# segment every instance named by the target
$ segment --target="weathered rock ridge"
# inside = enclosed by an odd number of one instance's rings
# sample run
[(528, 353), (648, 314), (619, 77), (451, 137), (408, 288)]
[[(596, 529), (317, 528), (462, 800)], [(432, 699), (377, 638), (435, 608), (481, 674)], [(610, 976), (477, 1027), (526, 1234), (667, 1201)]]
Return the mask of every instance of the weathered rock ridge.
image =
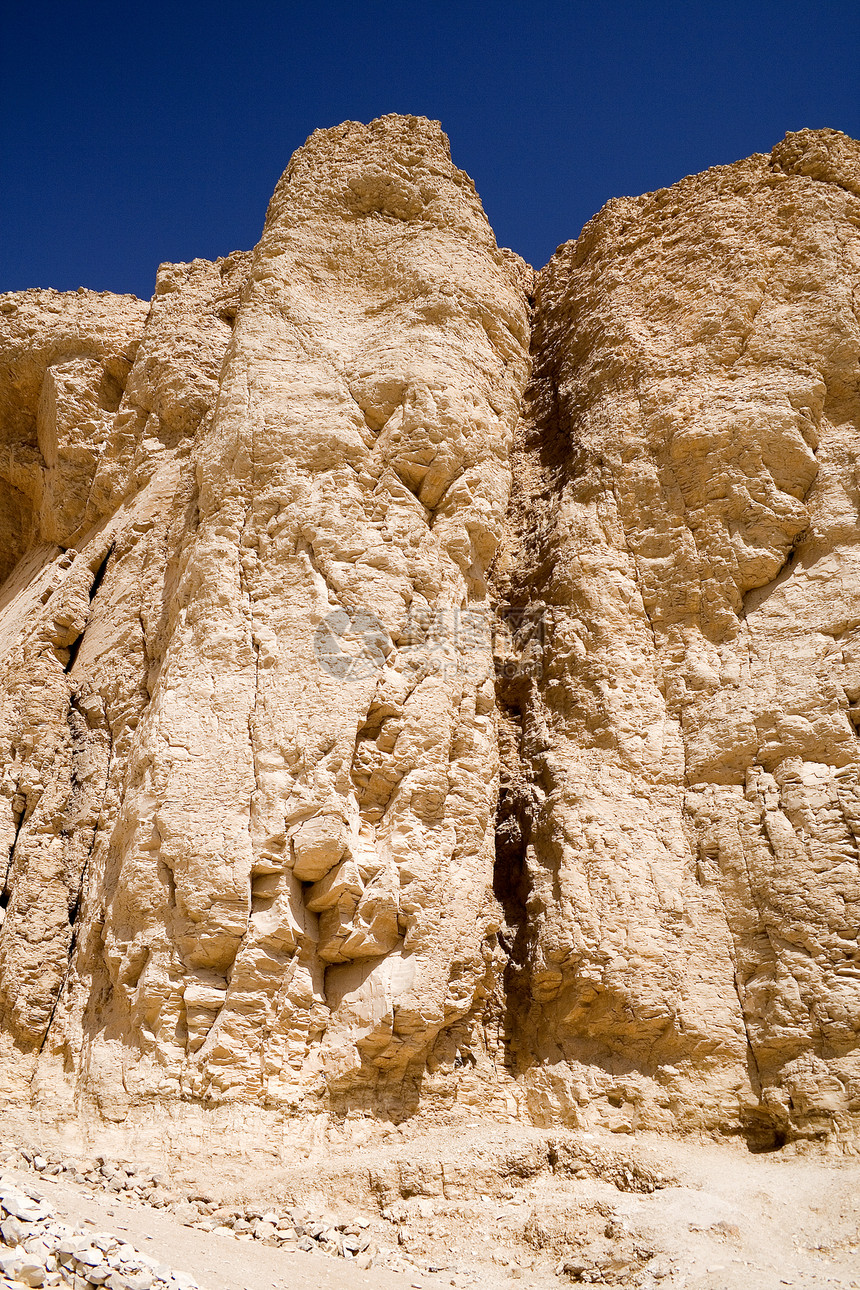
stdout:
[(0, 935), (0, 1026), (6, 1099), (32, 1098), (49, 1113), (88, 1104), (118, 1122), (151, 1104), (249, 1102), (294, 1113), (364, 1111), (400, 1118), (424, 1106), (572, 1124), (743, 1132), (757, 1145), (851, 1131), (860, 1102), (860, 707), (860, 320), (860, 145), (835, 131), (799, 131), (765, 154), (606, 207), (537, 274), (496, 244), (470, 179), (454, 167), (438, 124), (396, 116), (314, 133), (280, 179), (255, 251), (159, 268), (154, 299), (33, 291), (0, 298), (0, 860), (7, 856)]

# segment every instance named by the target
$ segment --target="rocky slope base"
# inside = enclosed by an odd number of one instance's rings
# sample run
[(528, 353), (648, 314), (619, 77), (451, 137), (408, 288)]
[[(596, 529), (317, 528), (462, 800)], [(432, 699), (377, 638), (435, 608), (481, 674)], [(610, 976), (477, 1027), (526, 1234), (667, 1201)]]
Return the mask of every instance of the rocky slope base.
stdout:
[(742, 1133), (757, 1148), (808, 1138), (850, 1141), (860, 1106), (860, 793), (856, 706), (860, 697), (860, 321), (860, 145), (834, 131), (800, 131), (763, 154), (642, 197), (612, 200), (538, 275), (496, 244), (470, 179), (454, 167), (438, 124), (388, 116), (313, 134), (280, 179), (255, 251), (159, 268), (154, 299), (34, 291), (0, 297), (0, 851), (8, 857), (0, 904), (1, 1095), (58, 1121), (92, 1107), (103, 1121), (143, 1124), (166, 1107), (194, 1125), (207, 1108), (235, 1104), (259, 1130), (275, 1116), (486, 1116), (545, 1125)]
[[(194, 1290), (193, 1281), (210, 1290), (407, 1290), (524, 1289), (575, 1284), (613, 1285), (638, 1290), (777, 1290), (784, 1285), (856, 1288), (859, 1241), (856, 1206), (857, 1163), (798, 1144), (776, 1154), (750, 1155), (742, 1145), (686, 1143), (647, 1133), (633, 1142), (613, 1135), (479, 1123), (456, 1134), (432, 1131), (416, 1116), (399, 1129), (383, 1128), (356, 1148), (355, 1133), (332, 1123), (311, 1142), (296, 1121), (291, 1142), (248, 1142), (245, 1153), (226, 1137), (191, 1145), (175, 1123), (148, 1151), (136, 1142), (134, 1162), (91, 1153), (78, 1124), (57, 1135), (26, 1136), (27, 1146), (0, 1145), (0, 1201), (9, 1217), (0, 1222), (0, 1286), (6, 1271), (15, 1284), (72, 1286), (77, 1290)], [(101, 1129), (93, 1138), (120, 1138), (120, 1131)]]

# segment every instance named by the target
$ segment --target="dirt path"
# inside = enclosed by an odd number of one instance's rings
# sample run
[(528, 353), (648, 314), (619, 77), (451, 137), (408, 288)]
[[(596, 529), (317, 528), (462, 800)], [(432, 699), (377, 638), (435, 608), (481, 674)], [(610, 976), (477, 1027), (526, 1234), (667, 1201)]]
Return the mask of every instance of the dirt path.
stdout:
[[(666, 1290), (780, 1290), (785, 1285), (811, 1290), (860, 1290), (860, 1163), (853, 1156), (750, 1155), (742, 1145), (544, 1131), (513, 1125), (473, 1124), (457, 1131), (417, 1125), (394, 1137), (382, 1134), (357, 1146), (333, 1135), (308, 1158), (286, 1166), (262, 1155), (257, 1162), (231, 1155), (229, 1168), (219, 1168), (203, 1150), (185, 1150), (168, 1160), (172, 1209), (164, 1196), (159, 1207), (23, 1167), (17, 1177), (39, 1190), (58, 1215), (77, 1225), (117, 1234), (158, 1261), (191, 1274), (205, 1290), (445, 1290), (452, 1286), (486, 1290), (521, 1290), (584, 1283)], [(415, 1261), (405, 1273), (377, 1265), (365, 1272), (351, 1259), (291, 1252), (255, 1240), (200, 1229), (206, 1220), (189, 1202), (202, 1189), (231, 1205), (252, 1200), (283, 1207), (288, 1198), (363, 1224), (378, 1249), (400, 1250)]]
[[(420, 1285), (423, 1290), (440, 1290), (453, 1284), (450, 1277), (418, 1276), (387, 1271), (378, 1267), (364, 1272), (349, 1262), (321, 1255), (289, 1253), (252, 1241), (245, 1242), (185, 1226), (171, 1212), (92, 1196), (77, 1186), (40, 1176), (37, 1186), (58, 1216), (80, 1227), (118, 1234), (145, 1253), (171, 1267), (192, 1274), (204, 1290), (399, 1290)], [(14, 1179), (33, 1186), (32, 1175), (10, 1174)]]

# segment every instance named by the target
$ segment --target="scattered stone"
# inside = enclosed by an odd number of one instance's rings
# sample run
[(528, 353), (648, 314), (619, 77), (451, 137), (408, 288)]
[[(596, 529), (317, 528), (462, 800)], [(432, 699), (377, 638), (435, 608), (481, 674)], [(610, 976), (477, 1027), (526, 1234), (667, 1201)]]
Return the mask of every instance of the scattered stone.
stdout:
[(0, 1225), (0, 1234), (4, 1243), (10, 1247), (21, 1244), (26, 1239), (27, 1233), (27, 1226), (17, 1219), (10, 1216), (5, 1219)]
[[(152, 1286), (178, 1286), (177, 1275), (150, 1259), (121, 1238), (108, 1233), (78, 1231), (56, 1220), (40, 1194), (24, 1183), (0, 1176), (0, 1239), (9, 1252), (3, 1256), (15, 1270), (24, 1252), (36, 1262), (43, 1254), (41, 1285), (64, 1285), (83, 1276), (89, 1286), (105, 1286), (109, 1290), (152, 1290)], [(369, 1218), (338, 1221), (330, 1214), (315, 1214), (297, 1204), (284, 1213), (252, 1203), (239, 1210), (223, 1207), (210, 1192), (198, 1189), (179, 1195), (154, 1194), (144, 1202), (155, 1208), (167, 1206), (182, 1224), (244, 1241), (255, 1240), (287, 1250), (300, 1250), (354, 1260), (358, 1267), (393, 1266), (392, 1260), (407, 1258), (402, 1251), (370, 1252)], [(125, 1192), (124, 1200), (143, 1196), (145, 1181), (162, 1188), (166, 1181), (163, 1175), (147, 1173), (142, 1166), (111, 1161), (104, 1156), (80, 1161), (17, 1148), (8, 1154), (16, 1161), (46, 1174), (55, 1171), (84, 1186), (91, 1185), (111, 1193)], [(181, 1274), (190, 1290), (196, 1290), (196, 1282), (187, 1274)], [(42, 1242), (33, 1256), (34, 1241)]]
[[(38, 1290), (42, 1287), (106, 1288), (110, 1290), (200, 1290), (196, 1281), (189, 1273), (174, 1271), (143, 1254), (132, 1245), (111, 1233), (79, 1230), (59, 1221), (41, 1197), (19, 1183), (0, 1176), (0, 1209), (5, 1216), (0, 1223), (0, 1275), (6, 1285), (26, 1286)], [(99, 1163), (101, 1181), (113, 1189), (120, 1178), (134, 1176), (135, 1166), (114, 1166), (102, 1159)], [(62, 1170), (64, 1162), (53, 1161), (35, 1153), (20, 1156), (41, 1172), (49, 1172), (55, 1165)]]
[(172, 1206), (172, 1211), (178, 1220), (185, 1225), (189, 1226), (200, 1218), (200, 1214), (196, 1207), (187, 1202)]
[(14, 1279), (30, 1287), (40, 1287), (44, 1285), (46, 1273), (44, 1265), (28, 1256), (19, 1264)]
[(252, 1231), (255, 1239), (265, 1242), (270, 1242), (274, 1240), (277, 1230), (273, 1223), (258, 1220), (254, 1225)]

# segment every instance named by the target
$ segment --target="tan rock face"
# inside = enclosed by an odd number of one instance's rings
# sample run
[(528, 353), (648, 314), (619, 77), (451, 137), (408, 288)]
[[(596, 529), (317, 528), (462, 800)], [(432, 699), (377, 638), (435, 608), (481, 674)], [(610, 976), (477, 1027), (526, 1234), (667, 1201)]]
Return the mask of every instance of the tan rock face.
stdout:
[(860, 330), (856, 310), (860, 258), (857, 143), (826, 130), (789, 136), (772, 154), (710, 171), (646, 197), (613, 201), (543, 270), (538, 283), (531, 418), (518, 449), (515, 539), (507, 567), (512, 603), (530, 612), (514, 623), (519, 651), (535, 650), (534, 676), (506, 685), (508, 739), (520, 749), (503, 796), (503, 840), (513, 863), (505, 900), (518, 937), (510, 979), (512, 1044), (535, 1111), (546, 1116), (608, 1098), (607, 1117), (653, 1123), (767, 1123), (769, 1133), (810, 1131), (857, 1106), (860, 1005), (856, 696), (854, 649), (860, 615), (857, 546)]
[[(164, 266), (113, 423), (87, 436), (94, 361), (33, 381), (43, 472), (78, 469), (88, 488), (54, 486), (53, 538), (82, 499), (91, 526), (74, 559), (43, 547), (11, 581), (7, 699), (9, 894), (3, 939), (4, 1028), (24, 1048), (59, 1048), (111, 1115), (151, 1094), (291, 1102), (324, 1082), (336, 1095), (414, 1103), (428, 1057), (491, 990), (498, 911), (492, 892), (498, 766), (486, 576), (501, 537), (509, 492), (511, 442), (527, 370), (528, 329), (521, 262), (497, 249), (470, 180), (453, 167), (439, 126), (405, 117), (315, 134), (293, 160), (274, 196), (259, 247), (216, 265)], [(86, 444), (97, 468), (72, 452)]]
[(531, 326), (532, 271), (496, 244), (470, 180), (453, 166), (440, 127), (419, 118), (389, 117), (315, 133), (293, 158), (272, 199), (260, 245), (219, 262), (161, 266), (151, 306), (127, 297), (32, 292), (0, 297), (0, 792), (0, 855), (8, 855), (0, 936), (0, 1014), (8, 1092), (76, 1090), (115, 1120), (153, 1099), (252, 1102), (303, 1110), (360, 1106), (399, 1117), (441, 1097), (548, 1121), (742, 1129), (762, 1144), (848, 1122), (858, 1097), (858, 760), (853, 708), (860, 698), (857, 506), (859, 145), (833, 131), (800, 131), (763, 156), (705, 173), (656, 194), (611, 202), (539, 275)]

